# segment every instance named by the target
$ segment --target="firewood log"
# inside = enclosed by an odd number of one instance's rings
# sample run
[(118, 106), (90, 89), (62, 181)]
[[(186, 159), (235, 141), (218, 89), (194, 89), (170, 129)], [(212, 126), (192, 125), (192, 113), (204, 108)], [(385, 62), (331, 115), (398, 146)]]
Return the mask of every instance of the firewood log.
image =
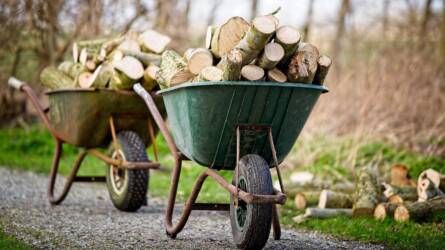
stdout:
[(128, 51), (137, 52), (141, 52), (141, 49), (139, 44), (137, 40), (127, 38), (118, 45), (116, 49), (123, 51), (125, 50)]
[(412, 220), (410, 221), (424, 221), (430, 218), (434, 218), (435, 214), (441, 214), (445, 213), (445, 197), (436, 197), (424, 202), (416, 202), (408, 204), (399, 205), (396, 209), (394, 213), (394, 220), (401, 222)]
[(245, 33), (249, 28), (249, 23), (241, 17), (236, 16), (230, 18), (227, 22), (222, 25), (214, 30), (211, 41), (211, 51), (216, 58), (222, 58), (223, 55), (231, 50), (241, 39)]
[(418, 197), (418, 201), (420, 202), (425, 201), (437, 196), (445, 196), (444, 192), (437, 187), (436, 186), (433, 181), (427, 177), (417, 182), (419, 183), (418, 184), (417, 191)]
[(330, 67), (332, 63), (332, 60), (327, 56), (323, 55), (318, 59), (317, 64), (317, 69), (312, 83), (314, 84), (323, 85), (325, 79), (328, 73)]
[(246, 32), (242, 40), (235, 46), (243, 51), (243, 63), (244, 65), (248, 64), (254, 60), (264, 48), (270, 40), (274, 34), (276, 30), (276, 21), (270, 16), (260, 16), (253, 19), (252, 24)]
[(300, 210), (302, 210), (308, 207), (309, 206), (313, 206), (317, 204), (320, 195), (320, 191), (308, 191), (306, 192), (299, 192), (295, 195), (294, 202), (296, 208)]
[(353, 207), (353, 216), (355, 217), (372, 215), (377, 204), (378, 204), (380, 196), (380, 186), (378, 182), (377, 174), (375, 168), (368, 166), (364, 167), (359, 169), (358, 177), (356, 183), (356, 188), (355, 201)]
[(399, 204), (387, 203), (382, 203), (378, 204), (374, 211), (374, 218), (378, 220), (383, 220), (386, 218), (393, 218), (395, 209), (397, 208)]
[(282, 59), (284, 55), (284, 50), (283, 48), (280, 44), (276, 43), (268, 43), (265, 47), (263, 51), (258, 58), (256, 64), (261, 67), (265, 70), (270, 70), (274, 68)]
[(202, 48), (198, 48), (194, 49), (192, 48), (187, 50), (186, 50), (184, 54), (184, 58), (186, 59), (189, 71), (193, 74), (199, 74), (204, 67), (212, 66), (213, 64), (213, 57), (211, 52), (206, 49)]
[(299, 43), (301, 38), (300, 34), (297, 29), (291, 26), (286, 25), (277, 29), (274, 41), (282, 46), (284, 50), (284, 54), (283, 58), (280, 63), (280, 65), (287, 67), (292, 56), (294, 55), (298, 48)]
[(126, 56), (121, 60), (114, 63), (113, 64), (116, 72), (111, 79), (110, 84), (111, 89), (131, 89), (134, 83), (143, 77), (144, 71), (143, 65), (140, 61), (133, 57), (129, 56)]
[(218, 64), (217, 67), (221, 69), (223, 72), (223, 80), (230, 81), (235, 81), (239, 80), (241, 75), (242, 61), (242, 54), (240, 50), (238, 49), (233, 49), (226, 53)]
[(250, 64), (242, 67), (241, 72), (241, 76), (243, 80), (252, 81), (260, 81), (264, 79), (265, 71), (260, 67), (256, 65)]
[(77, 83), (80, 88), (88, 88), (92, 87), (92, 82), (94, 81), (93, 77), (93, 73), (89, 72), (81, 72), (77, 78)]
[(335, 192), (331, 190), (326, 190), (325, 188), (320, 194), (319, 199), (318, 208), (352, 208), (353, 203), (353, 199), (352, 195), (344, 193), (339, 192)]
[[(93, 74), (92, 82), (92, 86), (96, 88), (104, 88), (108, 86), (108, 85), (115, 73), (114, 67), (109, 62), (105, 62), (99, 66)], [(95, 77), (94, 75), (97, 71), (97, 75)]]
[(139, 41), (141, 48), (143, 52), (153, 52), (158, 54), (162, 53), (171, 41), (171, 38), (162, 34), (161, 34), (156, 31), (152, 30), (148, 30), (139, 35)]
[(160, 64), (160, 60), (161, 56), (156, 54), (143, 52), (138, 51), (126, 50), (121, 50), (124, 56), (130, 56), (134, 57), (140, 61), (144, 66), (148, 66), (152, 64), (159, 66)]
[(382, 185), (384, 188), (383, 195), (387, 198), (388, 198), (394, 195), (397, 195), (405, 201), (412, 201), (417, 200), (418, 196), (416, 187), (408, 186), (394, 186), (383, 182)]
[(150, 65), (144, 70), (143, 81), (143, 87), (148, 91), (149, 91), (153, 90), (156, 86), (157, 84), (156, 79), (156, 75), (158, 71), (160, 68), (157, 66), (153, 64), (154, 65)]
[(197, 79), (198, 82), (215, 81), (221, 81), (223, 78), (223, 71), (220, 69), (214, 66), (208, 66), (201, 70), (201, 71)]
[(217, 28), (217, 27), (213, 25), (209, 25), (211, 26), (208, 26), (206, 33), (205, 40), (205, 48), (209, 50), (211, 49), (211, 44), (214, 33)]
[(405, 185), (414, 186), (415, 188), (416, 184), (415, 181), (411, 180), (409, 176), (408, 169), (405, 165), (398, 164), (391, 166), (391, 180), (390, 184), (394, 186), (407, 186)]
[(305, 212), (305, 214), (294, 217), (291, 219), (296, 223), (301, 223), (305, 221), (309, 218), (330, 218), (340, 216), (346, 216), (350, 217), (352, 214), (352, 210), (350, 209), (338, 208), (324, 208), (326, 209), (318, 208), (307, 208)]
[[(418, 179), (418, 183), (424, 179), (429, 179), (433, 184), (437, 194), (440, 195), (444, 195), (445, 189), (445, 175), (443, 175), (435, 170), (431, 169), (427, 169), (420, 174)], [(419, 193), (419, 199), (420, 197), (424, 198), (424, 194)], [(419, 188), (423, 185), (418, 185)], [(420, 190), (418, 191), (422, 191), (424, 190)]]
[(99, 54), (101, 58), (99, 59), (103, 61), (107, 55), (123, 42), (126, 38), (126, 36), (118, 36), (120, 37), (116, 37), (102, 44)]
[(277, 68), (272, 68), (274, 69), (268, 70), (267, 75), (267, 77), (268, 81), (275, 82), (285, 82), (287, 81), (287, 77), (282, 71)]
[(395, 195), (397, 194), (393, 195), (392, 195), (387, 198), (388, 199), (388, 203), (395, 204), (401, 204), (405, 201), (404, 200), (400, 195)]
[(157, 72), (156, 76), (156, 80), (162, 88), (166, 88), (174, 86), (178, 84), (183, 83), (189, 81), (193, 78), (193, 74), (188, 70), (187, 64), (184, 58), (177, 53), (171, 50), (166, 50), (161, 57), (161, 63), (160, 68)]
[(49, 66), (42, 70), (42, 71), (40, 75), (40, 80), (42, 84), (50, 89), (74, 88), (75, 86), (75, 81), (67, 75), (63, 73), (63, 72), (52, 66)]
[(318, 49), (314, 46), (310, 44), (300, 44), (297, 52), (293, 56), (289, 65), (287, 74), (289, 81), (293, 82), (304, 83), (312, 83), (316, 72), (318, 63), (319, 55)]
[(79, 58), (79, 63), (82, 63), (80, 64), (85, 65), (88, 58), (88, 53), (86, 49), (84, 48), (80, 51)]

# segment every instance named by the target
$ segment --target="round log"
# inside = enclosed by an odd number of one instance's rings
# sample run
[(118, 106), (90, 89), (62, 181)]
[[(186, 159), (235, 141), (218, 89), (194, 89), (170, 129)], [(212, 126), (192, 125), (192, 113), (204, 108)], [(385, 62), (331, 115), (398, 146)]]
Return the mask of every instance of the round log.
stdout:
[(304, 83), (312, 83), (316, 72), (318, 63), (319, 55), (318, 49), (314, 46), (310, 44), (300, 44), (298, 51), (293, 56), (289, 65), (287, 74), (289, 81), (293, 82)]
[(274, 68), (282, 59), (284, 55), (284, 50), (282, 46), (280, 44), (276, 43), (268, 43), (265, 47), (262, 53), (257, 60), (257, 65), (261, 67), (265, 70), (270, 70)]
[(151, 91), (152, 90), (156, 87), (157, 83), (156, 80), (156, 75), (159, 69), (160, 69), (158, 66), (154, 65), (150, 65), (145, 69), (143, 77), (143, 86), (147, 91)]
[(394, 212), (395, 210), (398, 206), (398, 204), (386, 203), (382, 203), (378, 204), (374, 211), (374, 218), (378, 220), (383, 220), (386, 218), (391, 218), (394, 216)]
[(184, 54), (185, 59), (186, 59), (189, 71), (193, 74), (199, 74), (203, 68), (214, 65), (213, 64), (213, 57), (211, 52), (206, 49), (202, 48), (199, 48), (195, 49), (188, 49)]
[(242, 79), (250, 81), (259, 81), (263, 79), (265, 74), (263, 69), (260, 67), (259, 66), (250, 64), (251, 65), (244, 65), (246, 66), (242, 67), (241, 72)]
[(277, 29), (274, 41), (282, 46), (284, 50), (284, 55), (280, 65), (284, 65), (287, 66), (291, 58), (296, 51), (297, 51), (301, 36), (297, 29), (291, 26), (286, 25)]
[(63, 72), (52, 66), (49, 66), (42, 70), (41, 74), (40, 75), (40, 80), (42, 84), (50, 89), (75, 88), (75, 84), (74, 80), (67, 75), (63, 73)]
[(163, 52), (171, 41), (171, 38), (156, 31), (152, 30), (148, 30), (139, 35), (139, 41), (142, 51), (147, 52), (153, 52), (159, 54)]
[(329, 71), (329, 69), (332, 63), (332, 61), (328, 56), (322, 55), (318, 60), (317, 64), (317, 69), (313, 80), (313, 84), (322, 85), (323, 85), (324, 82), (327, 75)]
[(320, 208), (352, 208), (353, 203), (353, 199), (351, 195), (339, 192), (335, 192), (331, 190), (326, 190), (325, 188), (320, 194), (318, 206)]
[(220, 69), (214, 66), (208, 66), (201, 70), (201, 71), (198, 77), (198, 82), (213, 81), (221, 81), (223, 77), (223, 71)]
[(236, 45), (241, 39), (245, 33), (249, 28), (249, 23), (241, 17), (236, 16), (228, 19), (228, 21), (219, 27), (215, 29), (212, 36), (211, 45), (211, 51), (216, 58), (220, 58), (226, 53), (236, 46)]
[(445, 197), (436, 197), (432, 199), (424, 202), (416, 202), (408, 204), (399, 205), (396, 209), (394, 213), (394, 219), (399, 222), (403, 222), (411, 220), (412, 221), (424, 221), (430, 218), (434, 218), (435, 213), (445, 213)]
[(240, 50), (236, 49), (232, 49), (227, 53), (223, 56), (222, 60), (218, 63), (217, 67), (221, 69), (223, 72), (223, 80), (230, 81), (235, 81), (239, 80), (241, 75), (242, 61), (242, 54)]
[(282, 71), (277, 68), (273, 68), (267, 72), (267, 77), (268, 81), (277, 82), (285, 82), (287, 81), (287, 77)]
[(295, 206), (297, 209), (302, 210), (308, 207), (309, 206), (313, 206), (317, 204), (320, 193), (319, 191), (308, 191), (306, 192), (299, 192), (295, 195), (294, 202)]

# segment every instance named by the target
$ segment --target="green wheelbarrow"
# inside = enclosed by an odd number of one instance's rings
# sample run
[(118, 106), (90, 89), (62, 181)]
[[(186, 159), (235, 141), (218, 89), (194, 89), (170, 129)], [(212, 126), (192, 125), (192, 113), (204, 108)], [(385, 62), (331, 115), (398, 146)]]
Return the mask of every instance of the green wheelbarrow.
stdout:
[[(264, 82), (206, 82), (204, 83), (188, 83), (162, 90), (156, 93), (163, 97), (169, 120), (171, 135), (164, 120), (155, 103), (154, 98), (137, 83), (133, 88), (145, 101), (175, 160), (175, 166), (172, 173), (170, 193), (166, 210), (165, 226), (167, 234), (173, 238), (183, 229), (192, 210), (215, 210), (230, 211), (230, 217), (233, 237), (237, 247), (245, 249), (260, 249), (267, 243), (271, 227), (274, 229), (274, 238), (279, 239), (281, 234), (276, 205), (285, 203), (286, 199), (279, 169), (279, 165), (290, 151), (303, 127), (320, 94), (327, 92), (327, 88), (318, 85), (306, 84)], [(172, 218), (182, 163), (185, 160), (191, 160), (207, 168), (198, 178), (192, 191), (185, 204), (183, 212), (176, 225), (172, 224)], [(212, 203), (197, 203), (196, 200), (204, 181), (209, 176), (230, 193), (230, 204)], [(221, 169), (234, 170), (232, 184), (228, 182), (216, 172)], [(276, 168), (281, 191), (273, 188), (270, 169)]]
[[(43, 108), (31, 87), (27, 84), (14, 78), (10, 78), (7, 84), (23, 92), (28, 96), (42, 121), (52, 135), (55, 141), (55, 150), (50, 175), (48, 189), (48, 199), (51, 204), (56, 205), (61, 203), (66, 197), (71, 187), (73, 182), (106, 182), (110, 197), (115, 207), (124, 211), (135, 211), (147, 202), (147, 193), (149, 177), (149, 169), (159, 169), (159, 163), (148, 161), (146, 147), (153, 144), (154, 155), (157, 162), (157, 153), (155, 141), (157, 130), (152, 124), (154, 122), (143, 101), (132, 91), (124, 91), (89, 89), (65, 89), (46, 92), (49, 99), (49, 108)], [(60, 194), (56, 195), (54, 191), (60, 160), (65, 143), (82, 148), (76, 160)], [(87, 155), (95, 156), (107, 164), (106, 176), (76, 176), (82, 162)], [(158, 97), (155, 101), (160, 113), (165, 117), (165, 110), (162, 98)], [(107, 155), (96, 148), (110, 148)]]

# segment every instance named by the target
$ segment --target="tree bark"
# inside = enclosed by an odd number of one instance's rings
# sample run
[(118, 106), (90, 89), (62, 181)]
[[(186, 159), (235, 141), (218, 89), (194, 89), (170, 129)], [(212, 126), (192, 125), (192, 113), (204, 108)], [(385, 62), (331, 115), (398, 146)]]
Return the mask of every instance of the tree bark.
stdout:
[(260, 16), (253, 19), (252, 24), (247, 31), (242, 39), (236, 46), (236, 48), (240, 48), (243, 53), (243, 63), (244, 65), (248, 64), (253, 61), (264, 48), (269, 41), (275, 33), (277, 26), (276, 22), (275, 17), (271, 16)]
[(377, 174), (374, 168), (367, 166), (368, 167), (363, 167), (359, 170), (358, 177), (356, 183), (356, 188), (355, 201), (353, 207), (353, 216), (355, 217), (372, 215), (376, 206), (379, 202), (380, 196)]
[(433, 1), (431, 0), (426, 0), (424, 8), (424, 12), (423, 14), (421, 27), (420, 32), (420, 38), (426, 38), (427, 34), (427, 30), (429, 22), (431, 18), (431, 6)]
[(386, 198), (388, 198), (391, 196), (395, 195), (399, 195), (403, 200), (407, 200), (412, 201), (417, 200), (418, 197), (417, 192), (417, 188), (412, 186), (398, 186), (390, 185), (386, 183), (382, 183), (383, 188), (384, 186), (384, 191), (383, 193)]
[(46, 67), (41, 73), (40, 76), (40, 80), (42, 84), (50, 89), (53, 89), (74, 88), (75, 84), (74, 80), (67, 75), (63, 73), (63, 72), (52, 66), (48, 66), (50, 67)]
[(424, 202), (416, 202), (408, 204), (399, 205), (396, 209), (394, 213), (394, 220), (401, 222), (412, 220), (410, 221), (424, 221), (431, 218), (434, 218), (436, 214), (445, 213), (445, 197), (436, 197), (432, 199)]
[(290, 82), (307, 83), (312, 83), (316, 73), (318, 63), (319, 55), (318, 49), (314, 46), (310, 44), (302, 44), (295, 55), (293, 57), (289, 65), (289, 68), (287, 74), (288, 78)]
[(319, 199), (318, 208), (352, 208), (353, 204), (353, 199), (352, 195), (344, 193), (336, 192), (335, 192), (331, 190), (326, 190), (325, 188), (320, 194)]
[(239, 80), (241, 76), (242, 60), (242, 52), (237, 49), (232, 49), (227, 53), (223, 56), (222, 60), (218, 63), (217, 67), (221, 69), (223, 72), (223, 80), (228, 81), (235, 81)]
[(312, 21), (313, 11), (313, 7), (315, 3), (315, 0), (310, 0), (309, 3), (308, 10), (305, 23), (303, 29), (303, 37), (308, 43), (310, 40), (310, 33)]
[(175, 52), (171, 50), (166, 50), (161, 57), (161, 64), (159, 69), (156, 75), (156, 81), (160, 84), (161, 88), (168, 88), (176, 85), (182, 83), (189, 81), (193, 78), (193, 74), (189, 71), (185, 59)]
[(338, 18), (337, 23), (337, 29), (335, 38), (334, 43), (334, 58), (337, 58), (337, 55), (340, 53), (342, 45), (342, 39), (344, 36), (346, 24), (346, 18), (351, 11), (351, 9), (350, 0), (342, 0), (340, 9), (339, 10)]
[(329, 71), (329, 69), (332, 63), (332, 60), (328, 57), (324, 55), (320, 57), (317, 62), (317, 69), (313, 80), (313, 84), (323, 85), (326, 77)]
[(382, 203), (378, 204), (374, 211), (374, 218), (378, 220), (383, 220), (386, 218), (391, 218), (394, 216), (394, 212), (395, 210), (398, 206), (398, 204), (388, 203)]
[(239, 42), (245, 33), (249, 28), (249, 23), (241, 17), (235, 17), (231, 18), (225, 23), (219, 27), (217, 27), (213, 33), (211, 44), (211, 51), (216, 58), (220, 58), (226, 53), (235, 47)]

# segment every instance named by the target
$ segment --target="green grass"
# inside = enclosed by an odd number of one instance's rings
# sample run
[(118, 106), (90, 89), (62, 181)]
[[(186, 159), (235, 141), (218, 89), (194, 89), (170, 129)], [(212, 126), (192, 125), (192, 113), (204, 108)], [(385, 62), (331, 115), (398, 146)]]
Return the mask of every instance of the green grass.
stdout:
[[(357, 166), (368, 164), (377, 164), (383, 172), (385, 168), (397, 163), (408, 165), (411, 175), (415, 177), (426, 168), (433, 168), (441, 172), (445, 172), (445, 160), (438, 157), (424, 155), (397, 148), (383, 142), (373, 140), (359, 142), (346, 138), (317, 137), (309, 140), (304, 138), (297, 143), (289, 159), (293, 164), (301, 169), (308, 170), (323, 177), (330, 178), (340, 175), (352, 179), (350, 172)], [(406, 223), (400, 224), (390, 220), (379, 222), (372, 219), (358, 219), (338, 218), (322, 220), (312, 219), (298, 225), (294, 224), (290, 218), (300, 213), (293, 206), (293, 202), (289, 200), (282, 210), (282, 222), (292, 227), (318, 231), (343, 239), (364, 241), (383, 244), (392, 248), (415, 249), (437, 249), (442, 247), (445, 240), (445, 222), (441, 224), (426, 223), (422, 224), (412, 223)], [(43, 173), (48, 173), (52, 157), (54, 144), (50, 135), (46, 130), (38, 126), (32, 126), (26, 129), (14, 129), (0, 130), (0, 164), (14, 168), (18, 168)], [(151, 171), (149, 193), (154, 196), (167, 197), (170, 183), (170, 174), (173, 164), (173, 160), (164, 141), (159, 136), (157, 140), (163, 171)], [(178, 193), (178, 200), (183, 202), (190, 192), (196, 179), (204, 169), (190, 162), (185, 162), (182, 170)], [(229, 194), (210, 179), (205, 183), (198, 200), (205, 202), (229, 202)], [(103, 162), (88, 156), (79, 174), (90, 175), (103, 175), (105, 170)], [(69, 174), (70, 166), (79, 150), (66, 144), (61, 164), (61, 174)], [(233, 172), (227, 171), (221, 173), (228, 181), (231, 177)], [(288, 172), (284, 172), (283, 176), (289, 176)], [(337, 174), (332, 176), (333, 171)]]
[(0, 249), (17, 250), (28, 250), (32, 249), (31, 247), (19, 240), (5, 233), (4, 232), (2, 228), (0, 226)]

